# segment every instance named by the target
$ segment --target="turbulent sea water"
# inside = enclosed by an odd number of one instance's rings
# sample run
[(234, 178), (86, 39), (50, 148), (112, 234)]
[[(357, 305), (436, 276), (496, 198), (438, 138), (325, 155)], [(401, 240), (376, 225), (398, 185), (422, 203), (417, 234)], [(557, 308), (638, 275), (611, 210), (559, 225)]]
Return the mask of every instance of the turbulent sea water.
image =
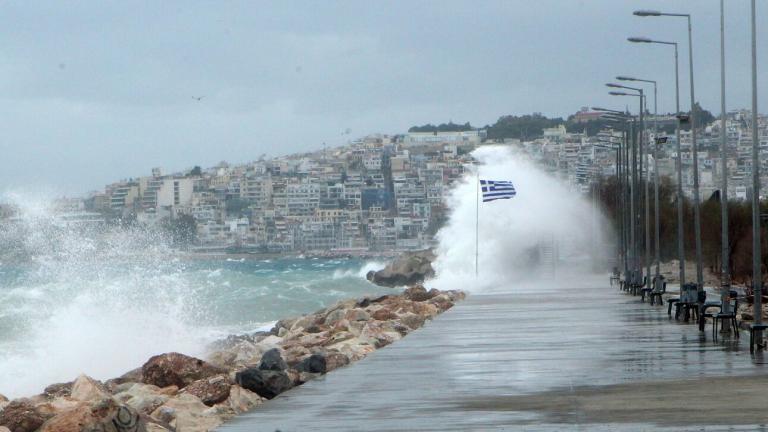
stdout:
[(99, 379), (115, 377), (142, 364), (148, 357), (163, 352), (176, 351), (203, 356), (207, 343), (225, 336), (269, 327), (275, 320), (314, 311), (341, 299), (391, 291), (371, 284), (364, 277), (368, 270), (381, 268), (384, 264), (351, 259), (316, 259), (288, 258), (267, 260), (222, 258), (191, 259), (175, 255), (167, 249), (137, 244), (135, 233), (112, 233), (107, 236), (117, 237), (97, 245), (82, 239), (76, 249), (35, 255), (27, 261), (0, 262), (0, 393), (11, 397), (37, 394), (48, 384), (72, 380), (82, 372)]

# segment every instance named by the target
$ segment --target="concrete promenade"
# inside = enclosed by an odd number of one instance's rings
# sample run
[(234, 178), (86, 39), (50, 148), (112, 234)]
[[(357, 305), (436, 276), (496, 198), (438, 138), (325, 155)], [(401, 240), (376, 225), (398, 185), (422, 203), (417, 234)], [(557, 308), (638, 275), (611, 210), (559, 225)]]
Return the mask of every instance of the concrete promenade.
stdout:
[(694, 326), (669, 321), (665, 308), (649, 306), (607, 284), (607, 276), (577, 283), (562, 282), (516, 288), (509, 293), (475, 294), (422, 329), (358, 362), (290, 391), (221, 427), (220, 431), (283, 431), (518, 430), (533, 431), (582, 430), (586, 431), (643, 430), (768, 430), (757, 425), (768, 422), (768, 378), (762, 356), (750, 357), (747, 337), (713, 343), (709, 329), (704, 338)]

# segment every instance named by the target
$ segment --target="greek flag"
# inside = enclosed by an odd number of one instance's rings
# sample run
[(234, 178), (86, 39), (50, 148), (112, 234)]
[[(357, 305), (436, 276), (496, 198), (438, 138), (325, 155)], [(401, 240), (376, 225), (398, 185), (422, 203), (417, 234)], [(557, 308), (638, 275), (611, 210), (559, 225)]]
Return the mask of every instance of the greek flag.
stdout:
[(480, 180), (483, 197), (483, 202), (493, 201), (499, 199), (510, 199), (516, 195), (516, 191), (512, 183), (507, 181)]

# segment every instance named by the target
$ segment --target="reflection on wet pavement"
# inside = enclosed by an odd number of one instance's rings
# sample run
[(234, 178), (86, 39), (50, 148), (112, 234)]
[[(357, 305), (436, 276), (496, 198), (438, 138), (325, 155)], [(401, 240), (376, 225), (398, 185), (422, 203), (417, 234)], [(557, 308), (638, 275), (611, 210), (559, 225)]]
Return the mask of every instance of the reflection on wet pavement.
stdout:
[[(483, 402), (499, 397), (541, 394), (552, 390), (564, 397), (586, 387), (722, 376), (739, 376), (764, 373), (763, 358), (749, 356), (748, 338), (712, 341), (710, 332), (700, 333), (695, 325), (670, 322), (665, 307), (653, 307), (606, 285), (607, 277), (582, 286), (536, 287), (503, 294), (475, 294), (420, 330), (354, 364), (292, 390), (223, 426), (221, 431), (392, 430), (523, 430), (531, 431), (568, 430), (691, 430), (714, 431), (764, 430), (754, 425), (733, 427), (692, 425), (696, 419), (685, 420), (686, 426), (658, 427), (652, 417), (640, 422), (592, 423), (579, 425), (580, 415), (564, 415), (560, 421), (550, 412), (520, 411)], [(694, 397), (681, 405), (697, 403)]]

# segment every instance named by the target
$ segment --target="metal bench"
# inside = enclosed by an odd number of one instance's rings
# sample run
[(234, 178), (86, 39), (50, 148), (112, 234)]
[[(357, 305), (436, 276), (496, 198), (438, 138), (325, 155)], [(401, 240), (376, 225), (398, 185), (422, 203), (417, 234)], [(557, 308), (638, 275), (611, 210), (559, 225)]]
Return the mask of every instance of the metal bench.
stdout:
[(763, 341), (757, 342), (754, 337), (756, 331), (762, 331), (768, 329), (768, 324), (763, 323), (759, 324), (752, 324), (750, 327), (750, 353), (754, 353), (754, 348), (757, 344), (758, 347), (765, 347)]
[(666, 289), (667, 283), (664, 279), (664, 275), (659, 275), (659, 277), (654, 279), (654, 289), (650, 293), (650, 304), (653, 305), (657, 304), (659, 305), (663, 305), (663, 300), (662, 296), (666, 293)]
[(636, 295), (640, 294), (642, 289), (647, 285), (647, 278), (645, 275), (642, 279), (642, 282), (637, 281), (638, 277), (634, 277), (634, 282), (632, 285), (632, 295)]
[[(699, 330), (703, 332), (705, 330), (706, 318), (710, 318), (714, 320), (714, 317), (722, 311), (722, 303), (719, 299), (715, 301), (708, 301), (700, 305), (699, 312)], [(717, 312), (711, 312), (712, 309), (717, 309)]]
[(679, 321), (682, 312), (684, 322), (688, 322), (692, 315), (694, 319), (699, 319), (699, 306), (704, 303), (706, 299), (706, 293), (702, 290), (703, 298), (699, 300), (697, 285), (694, 283), (685, 283), (682, 288), (682, 294), (678, 301), (673, 303), (675, 307), (675, 319)]
[(620, 272), (618, 268), (614, 266), (611, 275), (609, 276), (609, 280), (610, 286), (614, 286), (613, 285), (615, 281), (619, 286), (621, 289), (620, 278)]
[(677, 303), (679, 303), (680, 299), (679, 297), (672, 297), (667, 299), (668, 309), (668, 316), (672, 317), (671, 316), (671, 310), (674, 305), (676, 309), (676, 320), (677, 318), (677, 309), (678, 311)]
[(717, 331), (718, 323), (723, 320), (728, 320), (736, 334), (736, 337), (739, 338), (739, 330), (736, 316), (738, 309), (738, 299), (736, 291), (730, 290), (729, 293), (729, 312), (722, 312), (722, 307), (720, 312), (713, 314), (713, 339), (717, 340)]
[[(641, 301), (644, 302), (647, 294), (652, 305), (654, 304), (652, 295), (653, 293), (662, 289), (657, 281), (657, 277), (655, 275), (651, 280), (652, 284), (643, 284), (648, 286), (645, 286), (640, 290), (641, 296)], [(659, 275), (659, 278), (663, 280), (663, 276)]]

